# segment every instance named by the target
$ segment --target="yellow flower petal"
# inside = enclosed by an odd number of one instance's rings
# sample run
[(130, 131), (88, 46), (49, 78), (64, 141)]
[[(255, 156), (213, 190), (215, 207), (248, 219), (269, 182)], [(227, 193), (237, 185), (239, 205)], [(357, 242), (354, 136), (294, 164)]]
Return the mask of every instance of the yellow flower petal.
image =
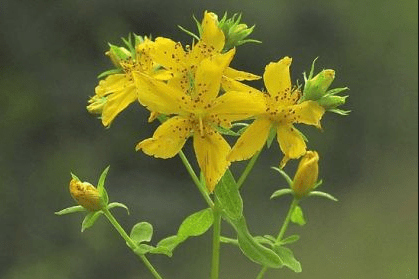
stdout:
[(224, 91), (228, 92), (229, 91), (240, 91), (252, 93), (256, 93), (260, 92), (260, 91), (252, 87), (237, 81), (224, 75), (222, 78), (221, 85), (224, 90)]
[(183, 70), (187, 68), (185, 61), (186, 54), (181, 44), (177, 43), (170, 39), (162, 37), (158, 37), (155, 41), (154, 46), (152, 50), (150, 50), (150, 55), (156, 63), (160, 64), (168, 70), (174, 73), (179, 73)]
[(135, 86), (130, 86), (118, 92), (108, 95), (106, 102), (103, 107), (102, 114), (102, 123), (105, 127), (109, 126), (116, 116), (130, 104), (137, 99), (137, 91)]
[(224, 54), (220, 54), (204, 59), (199, 65), (195, 77), (195, 94), (192, 96), (197, 105), (206, 106), (208, 103), (216, 98), (219, 92), (220, 87), (221, 79), (224, 69), (228, 66), (232, 59), (235, 53), (235, 49), (233, 49)]
[(285, 57), (277, 62), (268, 64), (265, 68), (265, 71), (263, 77), (265, 85), (271, 97), (276, 97), (276, 96), (280, 97), (286, 94), (290, 94), (291, 88), (291, 82), (289, 69), (292, 59), (288, 57)]
[(206, 132), (204, 136), (199, 135), (199, 133), (194, 133), (194, 139), (193, 143), (198, 163), (205, 177), (206, 181), (206, 186), (211, 193), (220, 179), (224, 174), (230, 164), (226, 159), (227, 156), (231, 149), (229, 145), (222, 136), (218, 133), (214, 131), (209, 131), (211, 132)]
[(211, 109), (209, 111), (210, 114), (218, 115), (219, 118), (223, 118), (230, 122), (240, 120), (246, 119), (255, 115), (262, 114), (265, 110), (265, 101), (262, 92), (255, 93), (241, 92), (234, 91), (230, 91), (217, 98), (214, 102)]
[(153, 156), (157, 158), (170, 158), (174, 156), (181, 150), (187, 139), (190, 135), (192, 127), (189, 119), (184, 118), (179, 116), (175, 116), (160, 125), (157, 129), (153, 135), (153, 137), (142, 141), (136, 146), (136, 151), (141, 150), (148, 155)]
[(285, 163), (290, 159), (296, 159), (300, 157), (305, 154), (306, 150), (306, 145), (302, 136), (298, 130), (293, 127), (290, 123), (289, 125), (281, 125), (277, 126), (277, 138), (280, 148), (284, 155), (284, 159), (282, 163), (281, 162), (281, 167), (285, 166)]
[(317, 128), (321, 128), (320, 120), (325, 112), (325, 109), (316, 102), (314, 101), (304, 101), (302, 103), (288, 107), (288, 108), (293, 110), (293, 113), (295, 110), (294, 117), (294, 123), (302, 123), (316, 126)]
[(118, 91), (123, 90), (124, 88), (133, 84), (133, 81), (128, 78), (126, 74), (112, 74), (114, 75), (110, 75), (105, 79), (100, 81), (98, 86), (96, 86), (95, 91), (96, 94), (100, 96), (104, 96), (112, 93)]
[(238, 81), (249, 80), (257, 80), (261, 78), (260, 76), (255, 75), (251, 73), (246, 72), (237, 70), (230, 67), (229, 67), (225, 69), (224, 74), (226, 76), (229, 78), (231, 78)]
[(222, 31), (218, 26), (218, 22), (217, 15), (213, 13), (205, 11), (204, 16), (202, 23), (202, 28), (201, 41), (207, 45), (208, 46), (214, 48), (215, 51), (219, 52), (223, 49), (225, 41), (225, 37), (223, 32)]
[(172, 73), (169, 71), (161, 69), (155, 71), (153, 71), (152, 74), (151, 74), (153, 78), (160, 80), (169, 80), (173, 77), (173, 73)]
[(248, 126), (244, 133), (240, 136), (227, 158), (227, 160), (232, 161), (236, 161), (245, 160), (250, 158), (258, 151), (262, 149), (268, 137), (271, 125), (271, 123), (268, 119), (264, 118), (257, 118), (252, 124)]
[(169, 86), (165, 83), (161, 81), (156, 80), (145, 75), (139, 74), (135, 74), (135, 83), (137, 87), (138, 91), (138, 99), (140, 103), (146, 107), (151, 111), (166, 114), (179, 114), (187, 110), (190, 106), (190, 97), (175, 88)]

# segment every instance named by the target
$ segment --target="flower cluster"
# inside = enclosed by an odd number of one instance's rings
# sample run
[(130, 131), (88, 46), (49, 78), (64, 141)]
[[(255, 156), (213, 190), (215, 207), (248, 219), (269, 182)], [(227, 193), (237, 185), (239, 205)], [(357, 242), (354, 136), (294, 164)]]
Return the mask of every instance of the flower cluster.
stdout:
[[(267, 91), (260, 91), (242, 82), (260, 79), (258, 75), (234, 69), (229, 66), (236, 52), (236, 46), (256, 40), (246, 39), (254, 29), (239, 23), (240, 17), (236, 18), (218, 20), (217, 14), (205, 12), (202, 22), (198, 24), (199, 36), (192, 34), (196, 40), (191, 46), (181, 44), (168, 38), (158, 37), (154, 40), (136, 35), (124, 40), (126, 47), (110, 45), (110, 50), (106, 54), (117, 68), (104, 73), (99, 77), (104, 77), (95, 89), (95, 95), (89, 99), (87, 108), (91, 113), (100, 115), (103, 126), (109, 126), (118, 114), (130, 104), (137, 101), (150, 111), (150, 122), (158, 117), (162, 122), (151, 137), (138, 143), (135, 150), (159, 158), (171, 158), (180, 152), (188, 138), (193, 138), (193, 145), (198, 164), (204, 176), (207, 189), (212, 192), (232, 161), (247, 160), (262, 149), (265, 143), (276, 136), (280, 148), (284, 156), (280, 166), (283, 167), (289, 159), (298, 159), (306, 153), (305, 137), (293, 125), (301, 123), (321, 128), (320, 121), (325, 112), (344, 103), (345, 97), (332, 96), (341, 91), (326, 91), (333, 79), (313, 77), (311, 72), (303, 91), (301, 87), (292, 85), (290, 75), (291, 58), (285, 57), (276, 62), (269, 63), (265, 68), (263, 79)], [(240, 136), (232, 148), (224, 137), (225, 131), (230, 130), (236, 121), (252, 121)], [(338, 103), (330, 103), (331, 99), (339, 98)]]

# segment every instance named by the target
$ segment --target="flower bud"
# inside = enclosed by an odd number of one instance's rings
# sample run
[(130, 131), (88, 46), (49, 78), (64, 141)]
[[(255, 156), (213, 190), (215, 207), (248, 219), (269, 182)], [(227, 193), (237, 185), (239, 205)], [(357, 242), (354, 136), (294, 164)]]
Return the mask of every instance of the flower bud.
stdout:
[(100, 196), (99, 192), (94, 186), (87, 182), (82, 182), (78, 180), (73, 177), (69, 185), (70, 194), (77, 203), (85, 208), (90, 211), (97, 211), (103, 208), (104, 204)]
[(325, 96), (318, 100), (318, 104), (320, 105), (327, 110), (336, 108), (341, 105), (345, 104), (346, 98), (349, 96), (344, 96), (328, 95), (330, 96)]
[(306, 195), (313, 189), (316, 184), (318, 177), (318, 165), (319, 157), (317, 152), (313, 151), (307, 151), (303, 158), (301, 159), (299, 164), (295, 175), (293, 180), (292, 189), (294, 193), (297, 197), (302, 197)]
[(131, 55), (130, 51), (123, 47), (119, 47), (111, 44), (109, 44), (110, 48), (105, 54), (106, 55), (109, 57), (112, 62), (116, 67), (121, 68), (121, 62), (130, 58), (132, 56)]
[(335, 78), (335, 71), (330, 69), (327, 69), (322, 71), (314, 77), (307, 80), (305, 84), (304, 89), (303, 95), (305, 100), (313, 100), (315, 101), (319, 99), (323, 96), (324, 96), (326, 92)]
[(219, 27), (223, 32), (225, 36), (225, 42), (224, 51), (228, 51), (230, 49), (241, 45), (245, 43), (252, 42), (260, 43), (260, 41), (255, 40), (246, 38), (252, 33), (255, 26), (248, 27), (245, 23), (240, 23), (241, 18), (241, 14), (234, 14), (231, 18), (227, 18), (227, 13), (225, 13), (223, 17), (218, 24)]

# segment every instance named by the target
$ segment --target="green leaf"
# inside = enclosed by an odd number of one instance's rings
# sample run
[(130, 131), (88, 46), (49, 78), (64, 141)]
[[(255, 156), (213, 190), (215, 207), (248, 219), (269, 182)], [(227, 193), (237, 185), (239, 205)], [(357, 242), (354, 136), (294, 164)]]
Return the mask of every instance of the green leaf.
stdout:
[(59, 215), (63, 215), (72, 213), (79, 212), (87, 211), (83, 206), (79, 205), (75, 206), (74, 206), (66, 208), (54, 213), (54, 214)]
[(348, 110), (334, 109), (330, 109), (327, 111), (331, 112), (341, 115), (346, 116), (352, 111)]
[(271, 126), (268, 137), (266, 144), (267, 142), (267, 146), (269, 149), (277, 133), (277, 130), (275, 126)]
[(294, 243), (300, 239), (300, 236), (298, 235), (292, 235), (284, 239), (280, 240), (280, 242), (278, 242), (282, 245), (283, 244), (289, 244)]
[(107, 208), (108, 210), (118, 207), (126, 209), (128, 215), (130, 214), (129, 210), (127, 206), (121, 203), (117, 202), (113, 202), (109, 204), (108, 204)]
[(203, 234), (212, 226), (214, 219), (212, 209), (208, 208), (197, 212), (187, 217), (182, 223), (179, 228), (178, 232), (178, 236), (188, 237), (191, 236), (198, 236)]
[(317, 196), (329, 199), (336, 202), (339, 200), (335, 198), (335, 197), (330, 194), (324, 192), (318, 191), (312, 191), (306, 196)]
[(141, 243), (142, 242), (148, 242), (151, 240), (153, 233), (153, 228), (151, 224), (147, 222), (141, 222), (134, 225), (130, 233), (130, 237), (137, 245)]
[(291, 216), (291, 220), (292, 222), (297, 224), (301, 226), (305, 225), (306, 223), (305, 218), (304, 220), (303, 212), (300, 206), (296, 206)]
[(240, 136), (240, 134), (230, 129), (225, 128), (220, 126), (214, 126), (214, 127), (220, 134), (234, 136)]
[(123, 71), (123, 69), (119, 68), (115, 69), (113, 69), (105, 71), (98, 75), (97, 78), (99, 79), (109, 75), (122, 73)]
[(291, 189), (287, 188), (283, 189), (281, 189), (276, 191), (271, 195), (270, 199), (277, 198), (284, 195), (288, 194), (292, 194), (294, 192)]
[[(288, 176), (286, 172), (281, 169), (276, 167), (273, 167), (271, 168), (279, 172), (284, 178), (288, 184), (291, 189), (293, 184), (293, 183), (292, 179)], [(272, 196), (271, 197), (272, 199)]]
[(297, 260), (295, 258), (292, 251), (288, 248), (281, 246), (276, 246), (273, 248), (276, 253), (281, 259), (284, 265), (286, 266), (295, 272), (298, 273), (302, 272), (301, 263)]
[(150, 253), (157, 254), (164, 254), (170, 257), (173, 255), (173, 250), (181, 243), (187, 239), (184, 237), (179, 237), (178, 235), (174, 235), (168, 237), (161, 240), (154, 249), (150, 250)]
[(269, 240), (271, 241), (269, 242), (275, 243), (276, 242), (276, 238), (274, 236), (268, 235), (264, 235), (263, 237)]
[(199, 37), (197, 35), (183, 27), (179, 25), (178, 24), (178, 28), (185, 32), (186, 33), (194, 38), (199, 41)]
[(218, 200), (218, 205), (219, 207), (227, 218), (233, 220), (237, 220), (241, 218), (243, 213), (243, 202), (238, 189), (237, 184), (232, 174), (229, 169), (228, 169), (217, 185), (215, 189), (215, 193)]
[(268, 244), (272, 246), (275, 242), (276, 241), (273, 241), (269, 238), (264, 237), (266, 236), (254, 236), (253, 239), (259, 243), (262, 244)]
[(313, 188), (314, 189), (315, 189), (322, 185), (323, 184), (323, 180), (321, 180), (317, 182)]
[(345, 87), (341, 88), (335, 88), (327, 91), (325, 96), (328, 95), (334, 95), (344, 91), (349, 90), (349, 88), (348, 87)]
[(102, 213), (102, 211), (98, 211), (94, 212), (91, 212), (86, 215), (82, 223), (81, 233), (82, 232), (83, 232), (87, 229), (93, 226), (96, 221)]
[(104, 193), (104, 185), (108, 171), (109, 171), (110, 166), (107, 166), (102, 173), (100, 177), (97, 185), (97, 189), (99, 192), (99, 193), (101, 197)]
[(240, 221), (236, 222), (234, 227), (236, 228), (238, 239), (238, 243), (241, 250), (249, 259), (261, 265), (266, 266), (272, 268), (278, 268), (282, 266), (282, 261), (275, 252), (269, 249), (256, 241), (251, 235), (248, 230), (244, 217), (242, 217)]
[(140, 244), (134, 251), (135, 254), (139, 255), (143, 255), (147, 253), (148, 253), (154, 249), (155, 249), (155, 247), (150, 245), (144, 244)]

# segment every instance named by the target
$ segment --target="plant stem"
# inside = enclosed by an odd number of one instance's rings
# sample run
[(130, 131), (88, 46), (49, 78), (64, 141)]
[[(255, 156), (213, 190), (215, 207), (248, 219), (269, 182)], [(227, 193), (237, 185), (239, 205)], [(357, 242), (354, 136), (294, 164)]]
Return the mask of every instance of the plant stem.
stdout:
[(261, 150), (257, 152), (248, 163), (245, 169), (239, 179), (237, 183), (238, 188), (240, 189), (240, 188), (246, 179), (248, 175), (252, 169), (258, 158), (261, 152)]
[[(279, 233), (276, 239), (276, 243), (280, 242), (280, 241), (283, 237), (288, 227), (289, 223), (291, 219), (292, 214), (295, 208), (298, 204), (298, 199), (294, 197), (294, 198), (291, 204), (286, 217), (283, 223)], [(264, 266), (261, 270), (256, 278), (258, 279), (262, 279), (268, 268), (269, 267)]]
[(191, 177), (194, 182), (198, 188), (198, 189), (203, 197), (207, 203), (211, 208), (214, 208), (214, 203), (210, 197), (207, 190), (200, 181), (200, 179), (198, 178), (189, 162), (182, 150), (178, 153), (182, 161)]
[[(104, 214), (108, 219), (110, 222), (119, 233), (126, 242), (129, 247), (134, 251), (138, 247), (135, 242), (131, 239), (125, 231), (114, 217), (107, 208), (102, 209), (102, 210)], [(135, 253), (141, 260), (146, 266), (156, 279), (163, 279), (148, 260), (145, 255), (140, 255), (136, 253)]]
[(216, 205), (213, 209), (214, 218), (213, 229), (213, 239), (212, 243), (213, 245), (212, 256), (211, 279), (218, 279), (219, 273), (220, 248), (221, 225), (221, 215)]

